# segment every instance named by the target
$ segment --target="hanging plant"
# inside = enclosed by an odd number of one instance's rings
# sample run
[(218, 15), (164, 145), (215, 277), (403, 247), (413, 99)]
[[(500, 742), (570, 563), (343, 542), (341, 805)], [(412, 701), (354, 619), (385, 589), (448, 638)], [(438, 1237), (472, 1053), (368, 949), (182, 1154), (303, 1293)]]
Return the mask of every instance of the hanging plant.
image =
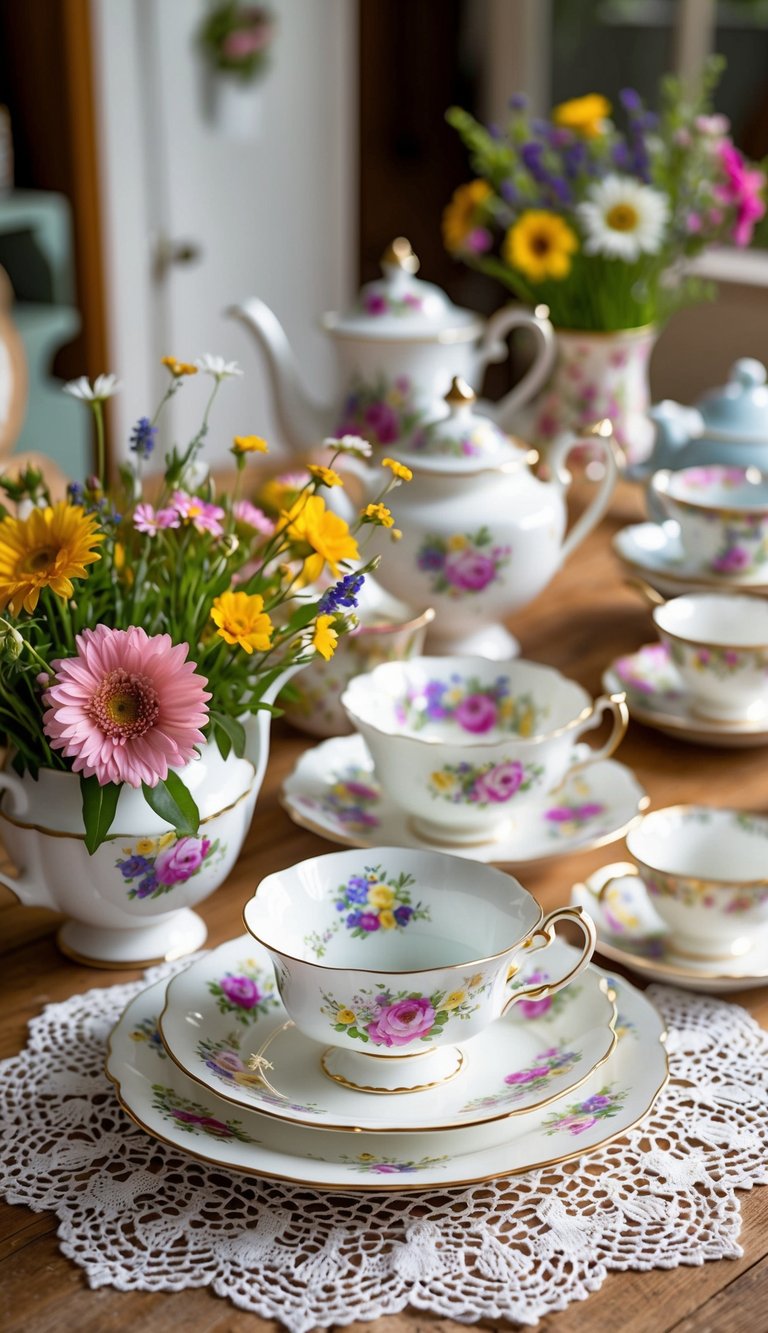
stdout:
[(244, 84), (250, 84), (261, 78), (266, 71), (275, 31), (274, 16), (266, 6), (241, 4), (234, 0), (227, 0), (214, 6), (200, 29), (200, 40), (203, 51), (212, 68), (220, 73), (231, 75)]

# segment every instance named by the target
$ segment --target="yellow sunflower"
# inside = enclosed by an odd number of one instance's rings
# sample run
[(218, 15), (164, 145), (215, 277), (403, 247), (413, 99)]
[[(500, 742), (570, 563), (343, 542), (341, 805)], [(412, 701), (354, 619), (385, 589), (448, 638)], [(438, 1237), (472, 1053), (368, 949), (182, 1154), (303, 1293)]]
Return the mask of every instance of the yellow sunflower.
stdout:
[(578, 250), (578, 239), (571, 227), (557, 214), (544, 210), (527, 210), (508, 231), (503, 242), (502, 252), (504, 259), (532, 282), (539, 282), (549, 279), (563, 279), (569, 274), (571, 266), (571, 256)]
[(215, 599), (212, 605), (211, 616), (217, 626), (217, 633), (230, 645), (238, 645), (249, 655), (255, 651), (266, 651), (270, 647), (273, 628), (269, 615), (263, 611), (264, 601), (262, 595), (227, 591)]
[(456, 253), (461, 251), (467, 238), (478, 224), (478, 214), (492, 193), (491, 188), (484, 179), (476, 179), (459, 187), (455, 190), (449, 203), (444, 209), (442, 219), (442, 231), (445, 247), (451, 253)]
[(52, 507), (34, 509), (25, 520), (7, 516), (0, 524), (0, 611), (9, 606), (13, 615), (18, 615), (22, 608), (31, 614), (35, 611), (41, 590), (49, 587), (59, 598), (68, 599), (73, 593), (72, 579), (86, 577), (86, 566), (99, 559), (101, 555), (95, 548), (105, 537), (98, 529), (96, 518), (86, 514), (82, 508), (59, 501)]
[(611, 104), (602, 94), (588, 94), (559, 104), (552, 110), (552, 119), (556, 125), (570, 129), (586, 138), (596, 137), (604, 132), (604, 124), (611, 112)]

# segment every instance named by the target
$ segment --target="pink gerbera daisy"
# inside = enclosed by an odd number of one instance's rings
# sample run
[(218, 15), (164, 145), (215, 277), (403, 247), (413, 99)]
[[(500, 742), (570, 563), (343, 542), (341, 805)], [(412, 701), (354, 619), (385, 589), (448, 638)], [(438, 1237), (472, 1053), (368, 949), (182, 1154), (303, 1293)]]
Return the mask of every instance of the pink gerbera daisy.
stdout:
[(175, 528), (180, 527), (180, 517), (174, 508), (167, 508), (156, 511), (150, 503), (141, 503), (136, 506), (133, 515), (133, 522), (138, 531), (147, 535), (154, 536), (160, 529)]
[(275, 530), (275, 524), (262, 510), (247, 499), (243, 499), (234, 503), (232, 511), (234, 518), (239, 522), (266, 536), (271, 536)]
[(152, 788), (167, 777), (169, 767), (181, 767), (195, 757), (195, 746), (205, 741), (200, 729), (208, 719), (206, 679), (196, 671), (196, 664), (187, 659), (188, 644), (173, 644), (169, 634), (150, 636), (140, 627), (118, 630), (99, 625), (76, 636), (77, 657), (54, 661), (55, 680), (42, 698), (47, 707), (42, 723), (52, 746), (74, 760), (73, 770), (88, 777), (95, 774), (100, 784), (125, 782), (136, 788), (145, 783)]
[(222, 536), (224, 530), (220, 521), (225, 518), (225, 512), (222, 508), (193, 495), (178, 490), (173, 493), (171, 502), (181, 519), (192, 524), (198, 532), (203, 533), (207, 532), (214, 536)]

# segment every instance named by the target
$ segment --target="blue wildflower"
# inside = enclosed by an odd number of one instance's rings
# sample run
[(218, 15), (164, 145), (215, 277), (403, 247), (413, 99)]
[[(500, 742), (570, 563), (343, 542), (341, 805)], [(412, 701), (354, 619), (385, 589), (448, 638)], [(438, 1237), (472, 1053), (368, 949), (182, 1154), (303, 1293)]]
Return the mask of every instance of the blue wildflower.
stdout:
[(155, 446), (155, 437), (157, 433), (157, 429), (147, 417), (141, 417), (137, 422), (130, 437), (130, 447), (138, 456), (145, 458), (150, 456)]
[(362, 919), (362, 914), (360, 911), (355, 913), (350, 913), (346, 919), (346, 925), (352, 928), (358, 926)]
[(358, 605), (357, 597), (365, 581), (365, 576), (360, 573), (351, 573), (343, 577), (323, 594), (318, 605), (318, 613), (323, 614), (332, 614), (344, 607), (350, 608)]
[(367, 881), (361, 880), (356, 883), (350, 882), (347, 889), (347, 899), (349, 903), (365, 904), (367, 900), (369, 886)]
[(395, 908), (394, 915), (395, 919), (400, 926), (405, 926), (413, 914), (413, 909), (409, 906), (402, 904)]
[(72, 505), (82, 506), (84, 502), (84, 488), (80, 483), (72, 482), (67, 485), (67, 499)]
[(136, 892), (137, 898), (145, 898), (151, 896), (158, 887), (158, 880), (152, 870), (141, 879)]
[(128, 880), (136, 878), (152, 869), (151, 863), (146, 857), (138, 855), (134, 855), (126, 859), (117, 862), (117, 866), (120, 870), (124, 878)]

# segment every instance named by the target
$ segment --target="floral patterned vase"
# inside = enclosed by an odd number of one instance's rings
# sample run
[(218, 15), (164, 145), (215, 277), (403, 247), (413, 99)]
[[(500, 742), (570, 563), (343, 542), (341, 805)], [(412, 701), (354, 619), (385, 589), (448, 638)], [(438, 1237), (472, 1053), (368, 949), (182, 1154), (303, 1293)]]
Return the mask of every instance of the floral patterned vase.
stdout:
[(615, 439), (624, 452), (627, 464), (638, 464), (651, 454), (655, 431), (648, 414), (650, 399), (648, 368), (657, 333), (654, 325), (612, 333), (558, 330), (558, 360), (552, 380), (527, 415), (527, 438), (539, 446), (549, 446), (564, 437), (582, 434), (598, 420), (608, 418), (613, 424)]

